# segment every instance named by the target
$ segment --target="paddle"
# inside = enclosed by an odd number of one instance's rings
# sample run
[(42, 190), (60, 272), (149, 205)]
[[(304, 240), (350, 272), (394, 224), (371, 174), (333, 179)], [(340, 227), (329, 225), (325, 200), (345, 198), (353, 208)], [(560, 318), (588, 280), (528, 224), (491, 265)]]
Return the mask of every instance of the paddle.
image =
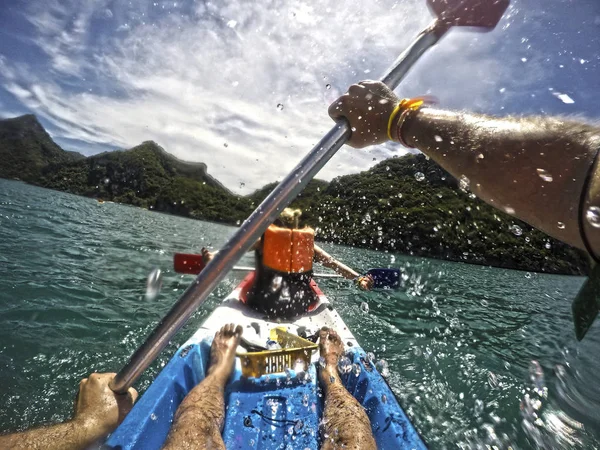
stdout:
[[(174, 269), (177, 273), (188, 274), (199, 274), (205, 266), (201, 255), (197, 254), (192, 254), (174, 253)], [(338, 274), (317, 273), (313, 273), (312, 278), (339, 278), (342, 276)], [(234, 266), (232, 270), (237, 271), (252, 271), (256, 268), (245, 266)]]
[(401, 272), (400, 269), (390, 268), (372, 268), (367, 271), (366, 275), (370, 275), (374, 281), (373, 288), (395, 288), (399, 287), (400, 283), (400, 276)]
[(583, 339), (599, 312), (600, 290), (600, 264), (596, 264), (588, 278), (583, 285), (572, 303), (572, 312), (576, 336), (579, 341)]
[[(261, 203), (183, 294), (146, 340), (136, 351), (110, 384), (111, 389), (118, 393), (124, 393), (131, 387), (148, 366), (152, 363), (177, 332), (206, 300), (211, 292), (263, 233), (279, 214), (305, 187), (348, 139), (351, 133), (348, 122), (342, 119), (324, 136), (306, 156)], [(509, 0), (428, 0), (428, 4), (437, 17), (432, 24), (423, 31), (385, 74), (381, 80), (394, 90), (411, 68), (426, 50), (434, 46), (445, 33), (453, 26), (472, 26), (488, 30), (494, 28), (509, 4)]]

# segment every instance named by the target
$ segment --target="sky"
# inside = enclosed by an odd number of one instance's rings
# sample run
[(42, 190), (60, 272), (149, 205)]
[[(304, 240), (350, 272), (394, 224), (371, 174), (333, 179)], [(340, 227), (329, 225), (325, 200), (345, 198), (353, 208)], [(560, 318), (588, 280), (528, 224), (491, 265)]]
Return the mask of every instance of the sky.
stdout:
[[(0, 117), (5, 118), (33, 112), (60, 146), (86, 155), (132, 147), (146, 140), (153, 140), (180, 159), (207, 163), (208, 172), (237, 194), (246, 194), (286, 175), (333, 125), (327, 114), (327, 106), (354, 82), (378, 78), (432, 17), (424, 0), (222, 0), (214, 1), (198, 0), (0, 0)], [(596, 0), (514, 0), (494, 32), (484, 33), (454, 29), (419, 61), (396, 91), (401, 96), (434, 95), (441, 107), (501, 115), (572, 115), (594, 122), (600, 117), (600, 3)], [(389, 143), (362, 151), (343, 147), (317, 177), (323, 179), (363, 171), (382, 160), (409, 151), (397, 144)]]

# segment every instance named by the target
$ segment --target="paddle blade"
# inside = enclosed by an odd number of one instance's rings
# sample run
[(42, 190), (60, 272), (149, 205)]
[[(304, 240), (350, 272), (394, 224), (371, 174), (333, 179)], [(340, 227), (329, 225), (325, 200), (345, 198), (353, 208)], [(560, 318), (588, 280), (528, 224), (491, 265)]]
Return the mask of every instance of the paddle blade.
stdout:
[(578, 293), (572, 304), (572, 312), (576, 336), (579, 341), (582, 340), (593, 323), (599, 311), (600, 293), (600, 264), (596, 264), (589, 277), (585, 282)]
[(367, 270), (367, 275), (373, 276), (374, 282), (373, 288), (395, 288), (399, 287), (400, 283), (400, 270), (398, 269), (375, 268)]
[(195, 254), (189, 254), (176, 253), (174, 256), (174, 269), (177, 273), (190, 274), (199, 274), (204, 267), (205, 266), (201, 255)]
[(484, 28), (486, 32), (492, 30), (497, 24), (509, 5), (510, 0), (427, 0), (428, 5), (441, 22), (451, 26), (468, 26)]

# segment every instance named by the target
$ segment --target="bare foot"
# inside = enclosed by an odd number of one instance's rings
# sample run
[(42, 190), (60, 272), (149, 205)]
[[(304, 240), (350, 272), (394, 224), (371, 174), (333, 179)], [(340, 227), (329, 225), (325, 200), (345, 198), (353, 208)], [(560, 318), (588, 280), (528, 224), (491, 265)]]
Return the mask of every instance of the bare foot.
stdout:
[(235, 353), (243, 332), (243, 329), (240, 325), (226, 324), (216, 333), (211, 346), (210, 365), (208, 371), (209, 375), (216, 375), (228, 378), (233, 370), (235, 361)]
[(319, 343), (320, 355), (325, 361), (326, 366), (320, 373), (321, 379), (325, 386), (334, 383), (339, 377), (337, 366), (339, 358), (344, 353), (344, 347), (341, 339), (337, 333), (332, 329), (324, 327), (319, 331)]

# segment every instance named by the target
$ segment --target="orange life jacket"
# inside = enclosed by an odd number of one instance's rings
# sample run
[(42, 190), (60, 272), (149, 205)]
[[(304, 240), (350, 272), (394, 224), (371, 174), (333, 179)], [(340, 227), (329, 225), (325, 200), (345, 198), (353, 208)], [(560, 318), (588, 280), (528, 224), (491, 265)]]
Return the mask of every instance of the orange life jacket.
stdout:
[(280, 272), (289, 273), (304, 273), (312, 270), (314, 251), (314, 232), (313, 228), (295, 229), (282, 228), (271, 225), (266, 231), (263, 238), (263, 265), (269, 268)]

